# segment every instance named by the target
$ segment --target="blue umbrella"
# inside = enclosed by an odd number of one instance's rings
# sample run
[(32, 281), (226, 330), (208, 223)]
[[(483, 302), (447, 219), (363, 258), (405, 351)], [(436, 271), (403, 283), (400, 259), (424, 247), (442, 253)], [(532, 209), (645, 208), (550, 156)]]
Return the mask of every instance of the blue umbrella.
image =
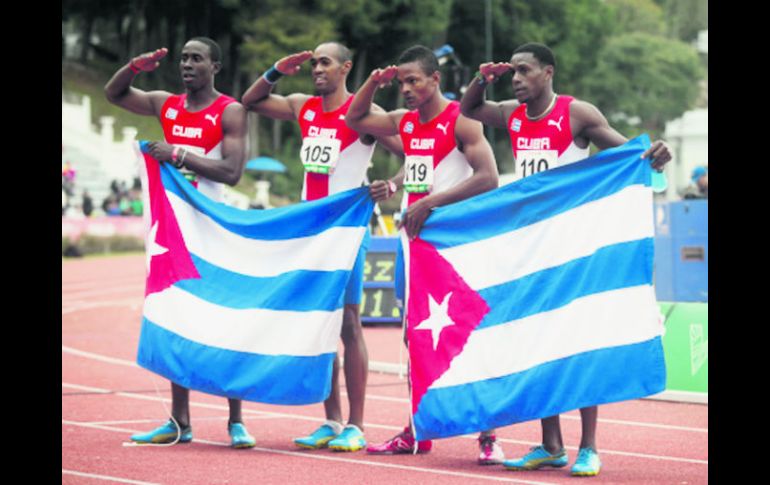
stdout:
[(275, 159), (267, 157), (259, 157), (248, 161), (245, 168), (250, 170), (272, 172), (279, 172), (281, 173), (286, 172), (287, 169), (283, 163)]

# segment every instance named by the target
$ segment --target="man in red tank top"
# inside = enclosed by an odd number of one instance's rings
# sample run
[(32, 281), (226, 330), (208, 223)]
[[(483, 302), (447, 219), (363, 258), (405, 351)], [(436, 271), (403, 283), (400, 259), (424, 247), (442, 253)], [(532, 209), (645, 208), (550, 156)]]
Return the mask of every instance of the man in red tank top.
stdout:
[[(136, 74), (155, 70), (168, 51), (164, 48), (134, 57), (128, 64), (117, 71), (105, 86), (106, 97), (112, 103), (136, 114), (159, 117), (166, 140), (150, 142), (150, 154), (159, 161), (171, 163), (182, 171), (206, 196), (221, 201), (222, 184), (235, 185), (242, 175), (245, 159), (246, 112), (241, 104), (215, 90), (214, 79), (221, 67), (219, 46), (212, 39), (197, 37), (188, 41), (183, 47), (179, 66), (185, 92), (178, 96), (166, 91), (144, 91), (131, 86)], [(172, 382), (172, 420), (152, 431), (131, 436), (132, 441), (146, 443), (188, 442), (192, 440), (189, 411), (189, 390)], [(228, 430), (234, 448), (246, 448), (255, 446), (255, 441), (243, 425), (240, 399), (228, 399), (230, 414)]]
[[(350, 129), (344, 122), (353, 97), (346, 87), (347, 76), (352, 68), (352, 55), (348, 48), (337, 42), (328, 42), (319, 45), (315, 50), (296, 53), (280, 59), (243, 94), (242, 101), (246, 108), (275, 119), (298, 121), (302, 132), (303, 144), (299, 156), (305, 168), (301, 200), (314, 200), (364, 185), (374, 148), (375, 139), (395, 155), (402, 156), (401, 144), (397, 137), (373, 136), (366, 131)], [(339, 372), (338, 359), (334, 361), (331, 394), (324, 403), (326, 422), (309, 435), (293, 440), (297, 446), (310, 449), (329, 448), (339, 451), (358, 451), (366, 445), (363, 433), (363, 420), (366, 384), (368, 373), (368, 354), (363, 336), (359, 309), (363, 287), (363, 275), (368, 238), (367, 233), (345, 293), (342, 331), (341, 335), (344, 347), (344, 367), (350, 410), (347, 427), (342, 425), (343, 421), (338, 380)], [(270, 93), (280, 77), (298, 73), (302, 64), (309, 60), (316, 96), (298, 93), (283, 96)]]
[[(611, 127), (603, 114), (593, 104), (553, 92), (553, 81), (556, 61), (550, 49), (543, 44), (529, 43), (521, 46), (515, 50), (509, 63), (483, 63), (460, 102), (463, 114), (491, 126), (508, 130), (511, 140), (517, 178), (522, 178), (538, 172), (578, 161), (588, 156), (590, 142), (600, 149), (618, 146), (626, 142), (627, 138)], [(508, 470), (530, 470), (547, 466), (564, 468), (568, 463), (558, 415), (541, 420), (543, 443), (522, 458), (503, 462)], [(601, 466), (596, 447), (597, 405), (581, 409), (582, 435), (578, 457), (570, 472), (576, 476), (593, 476), (599, 473)], [(512, 85), (516, 99), (495, 102), (484, 100), (484, 87), (509, 71), (513, 72)], [(649, 158), (653, 168), (659, 171), (672, 159), (666, 142), (657, 140), (641, 157)]]
[[(390, 197), (401, 184), (406, 191), (402, 206), (407, 209), (402, 222), (408, 236), (413, 239), (417, 237), (424, 222), (434, 208), (456, 202), (493, 189), (497, 187), (497, 168), (493, 152), (483, 133), (481, 124), (462, 115), (459, 110), (459, 104), (444, 97), (440, 89), (440, 73), (437, 59), (432, 50), (423, 46), (415, 46), (406, 50), (399, 58), (398, 65), (374, 70), (355, 96), (345, 121), (353, 128), (384, 136), (400, 134), (404, 146), (405, 164), (396, 176), (386, 181), (374, 181), (370, 188), (375, 201)], [(415, 442), (411, 427), (407, 425), (403, 432), (381, 444), (369, 446), (367, 452), (373, 454), (398, 454), (430, 451), (432, 447), (432, 441)], [(373, 97), (378, 88), (389, 84), (396, 76), (408, 108), (384, 113), (371, 109)], [(479, 442), (481, 451), (478, 462), (483, 465), (501, 463), (504, 457), (493, 430), (480, 433)], [(402, 258), (397, 258), (398, 266)]]

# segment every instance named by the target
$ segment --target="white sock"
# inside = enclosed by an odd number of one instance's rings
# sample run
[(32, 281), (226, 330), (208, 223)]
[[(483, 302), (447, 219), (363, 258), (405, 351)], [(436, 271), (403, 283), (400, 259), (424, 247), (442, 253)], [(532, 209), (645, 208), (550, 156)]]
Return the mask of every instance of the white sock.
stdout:
[(338, 435), (339, 434), (343, 431), (344, 427), (342, 423), (330, 420), (326, 420), (324, 424), (328, 425), (329, 426), (333, 429), (334, 433)]

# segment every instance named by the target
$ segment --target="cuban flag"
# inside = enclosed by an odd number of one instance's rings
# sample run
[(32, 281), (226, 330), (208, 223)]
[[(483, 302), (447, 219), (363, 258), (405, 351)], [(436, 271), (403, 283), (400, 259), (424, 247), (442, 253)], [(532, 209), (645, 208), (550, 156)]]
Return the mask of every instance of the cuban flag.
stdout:
[(407, 313), (413, 421), (417, 440), (449, 437), (546, 417), (583, 407), (644, 397), (665, 390), (665, 367), (661, 336), (663, 330), (652, 284), (654, 229), (650, 163), (639, 158), (651, 143), (645, 135), (582, 161), (540, 173), (458, 203), (436, 209), (427, 220), (418, 238), (408, 243)]
[(374, 208), (367, 188), (355, 189), (316, 201), (267, 210), (241, 210), (213, 201), (199, 192), (170, 164), (161, 164), (143, 151), (145, 144), (137, 147), (145, 200), (147, 280), (137, 364), (184, 387), (220, 396), (276, 404), (307, 404), (323, 401), (330, 392), (332, 370), (342, 325), (343, 294)]

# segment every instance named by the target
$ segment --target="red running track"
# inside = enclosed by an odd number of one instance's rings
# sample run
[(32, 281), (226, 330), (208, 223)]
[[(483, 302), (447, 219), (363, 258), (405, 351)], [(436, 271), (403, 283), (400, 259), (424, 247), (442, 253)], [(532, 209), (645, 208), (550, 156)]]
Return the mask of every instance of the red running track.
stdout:
[[(563, 484), (584, 481), (594, 484), (703, 484), (708, 482), (708, 405), (644, 400), (600, 406), (598, 440), (603, 467), (599, 476), (591, 478), (570, 477), (568, 468), (524, 472), (508, 472), (500, 466), (482, 467), (475, 463), (478, 452), (474, 435), (437, 441), (431, 454), (411, 456), (369, 456), (365, 452), (343, 453), (328, 450), (308, 451), (295, 448), (291, 438), (311, 432), (323, 419), (323, 406), (276, 406), (244, 402), (244, 422), (257, 440), (257, 447), (245, 450), (229, 449), (226, 428), (228, 414), (226, 399), (195, 392), (191, 392), (191, 418), (195, 441), (170, 447), (125, 446), (131, 433), (148, 430), (165, 421), (170, 404), (169, 382), (135, 365), (144, 287), (144, 255), (62, 261), (62, 484), (132, 483), (137, 484), (340, 484), (440, 483), (444, 485), (497, 482), (528, 484)], [(407, 423), (408, 409), (406, 382), (397, 375), (370, 372), (367, 392), (365, 430), (368, 441), (379, 442), (397, 433)], [(371, 362), (399, 363), (401, 329), (392, 327), (364, 328)], [(521, 456), (541, 440), (538, 421), (498, 429), (498, 435), (507, 457)], [(562, 430), (572, 464), (581, 435), (578, 411), (562, 415)]]

